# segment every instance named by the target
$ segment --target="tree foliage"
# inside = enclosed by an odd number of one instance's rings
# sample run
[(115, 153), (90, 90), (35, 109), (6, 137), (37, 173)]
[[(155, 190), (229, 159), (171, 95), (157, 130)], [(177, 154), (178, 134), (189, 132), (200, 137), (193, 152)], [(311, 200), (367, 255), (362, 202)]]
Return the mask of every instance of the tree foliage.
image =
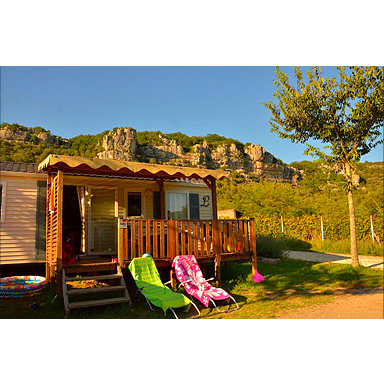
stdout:
[(168, 139), (176, 141), (178, 145), (181, 145), (186, 153), (191, 152), (196, 144), (202, 145), (205, 140), (209, 149), (212, 150), (216, 149), (219, 145), (231, 145), (233, 142), (240, 151), (244, 151), (245, 145), (239, 141), (231, 138), (227, 138), (216, 134), (209, 134), (202, 136), (189, 136), (180, 132), (172, 133), (167, 133), (165, 134), (159, 131), (142, 131), (137, 133), (137, 143), (139, 146), (146, 145), (158, 146), (163, 144), (161, 136), (166, 136)]
[[(320, 215), (339, 218), (348, 217), (348, 206), (345, 195), (343, 176), (330, 169), (324, 169), (320, 163), (306, 161), (289, 164), (304, 172), (304, 178), (295, 185), (271, 182), (245, 183), (239, 178), (234, 176), (228, 180), (218, 181), (218, 209), (235, 209), (241, 212), (244, 217), (254, 217), (258, 215), (268, 217), (279, 216), (298, 218), (303, 215)], [(383, 217), (384, 201), (383, 185), (384, 181), (383, 170), (383, 162), (372, 163), (367, 162), (359, 164), (359, 169), (363, 182), (355, 192), (355, 204), (356, 216), (365, 217), (372, 215), (379, 218)]]
[[(300, 68), (295, 67), (296, 86), (290, 84), (288, 74), (283, 74), (277, 66), (274, 82), (276, 89), (274, 96), (276, 102), (269, 101), (263, 104), (272, 112), (271, 125), (271, 131), (277, 133), (280, 137), (289, 139), (294, 143), (307, 143), (307, 148), (305, 153), (314, 156), (335, 169), (339, 169), (345, 177), (349, 208), (352, 263), (355, 267), (359, 264), (357, 246), (356, 226), (353, 196), (353, 185), (357, 170), (357, 165), (363, 155), (368, 154), (370, 150), (383, 142), (381, 131), (384, 125), (384, 68), (374, 67), (353, 67), (338, 67), (338, 79), (322, 77), (321, 67), (314, 67), (306, 73), (308, 78), (306, 85)], [(309, 139), (322, 144), (323, 148), (316, 147), (308, 143)]]
[[(280, 137), (289, 139), (295, 143), (307, 143), (306, 154), (312, 155), (329, 163), (338, 166), (344, 171), (347, 178), (354, 176), (349, 170), (356, 170), (357, 163), (363, 155), (367, 154), (370, 150), (383, 142), (381, 130), (384, 125), (384, 69), (377, 67), (338, 67), (339, 79), (334, 78), (323, 78), (320, 67), (314, 67), (306, 73), (308, 78), (307, 84), (304, 83), (303, 74), (299, 68), (295, 66), (295, 72), (297, 83), (296, 87), (290, 84), (288, 74), (283, 74), (277, 66), (275, 81), (276, 90), (273, 95), (277, 102), (269, 101), (263, 104), (272, 112), (271, 125), (271, 131), (277, 133)], [(324, 145), (323, 149), (307, 144), (310, 139), (316, 140)]]

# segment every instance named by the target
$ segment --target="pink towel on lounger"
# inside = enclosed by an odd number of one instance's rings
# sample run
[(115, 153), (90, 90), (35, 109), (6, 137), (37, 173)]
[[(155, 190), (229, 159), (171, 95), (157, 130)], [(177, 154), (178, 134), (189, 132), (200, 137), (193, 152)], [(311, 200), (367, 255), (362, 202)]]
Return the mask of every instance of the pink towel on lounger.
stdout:
[(207, 307), (208, 307), (210, 299), (217, 300), (228, 299), (230, 296), (227, 292), (222, 289), (211, 286), (204, 278), (196, 259), (194, 255), (183, 255), (175, 257), (172, 266), (175, 270), (176, 276), (179, 282), (184, 283), (184, 287), (187, 293), (202, 302)]

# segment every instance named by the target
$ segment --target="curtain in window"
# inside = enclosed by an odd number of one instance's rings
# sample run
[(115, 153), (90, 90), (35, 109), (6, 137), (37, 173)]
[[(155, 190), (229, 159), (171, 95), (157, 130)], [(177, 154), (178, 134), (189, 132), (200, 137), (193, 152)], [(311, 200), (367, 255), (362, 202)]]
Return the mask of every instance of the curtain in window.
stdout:
[(110, 189), (92, 188), (91, 191), (91, 236), (90, 240), (91, 244), (90, 252), (111, 253), (115, 252), (116, 238), (115, 198), (115, 190)]
[(79, 187), (78, 185), (77, 189), (77, 193), (80, 213), (82, 226), (81, 237), (81, 243), (80, 250), (81, 252), (85, 252), (85, 188), (83, 187)]
[(185, 194), (173, 193), (168, 193), (168, 219), (183, 220), (187, 220), (188, 218), (187, 199), (187, 195)]

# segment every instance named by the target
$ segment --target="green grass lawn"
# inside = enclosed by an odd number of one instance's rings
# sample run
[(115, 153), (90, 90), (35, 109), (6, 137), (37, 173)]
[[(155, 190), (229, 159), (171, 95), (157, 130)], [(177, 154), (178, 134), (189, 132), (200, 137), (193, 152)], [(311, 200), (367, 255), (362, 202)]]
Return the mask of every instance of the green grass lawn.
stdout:
[[(261, 274), (265, 276), (265, 281), (259, 284), (253, 283), (250, 263), (230, 262), (227, 267), (222, 266), (222, 287), (231, 293), (241, 307), (238, 311), (221, 314), (214, 309), (205, 309), (198, 305), (202, 312), (202, 318), (239, 318), (243, 319), (254, 318), (273, 318), (285, 311), (295, 308), (333, 301), (335, 290), (371, 289), (383, 286), (383, 271), (362, 267), (354, 269), (351, 265), (325, 264), (315, 264), (302, 261), (282, 259), (278, 265), (264, 264), (259, 264), (258, 269)], [(57, 299), (51, 302), (55, 295), (55, 289), (48, 289), (43, 293), (36, 296), (14, 299), (0, 299), (0, 318), (34, 318), (49, 319), (64, 318), (64, 309)], [(83, 319), (95, 318), (110, 319), (118, 318), (141, 319), (170, 319), (174, 316), (168, 312), (166, 317), (161, 310), (151, 311), (142, 297), (134, 302), (132, 311), (127, 310), (127, 306), (119, 305), (73, 310), (70, 318)], [(192, 307), (187, 315), (181, 310), (177, 311), (179, 318), (194, 316), (195, 312)], [(212, 266), (208, 265), (206, 277), (212, 277)], [(38, 305), (32, 307), (33, 302)]]
[(334, 301), (334, 292), (358, 289), (371, 289), (383, 286), (383, 275), (382, 270), (377, 270), (364, 267), (354, 268), (350, 265), (330, 264), (332, 263), (318, 264), (296, 260), (282, 259), (278, 265), (264, 264), (259, 264), (258, 269), (261, 274), (265, 276), (265, 282), (256, 285), (251, 279), (251, 275), (246, 275), (250, 268), (248, 263), (233, 263), (230, 268), (224, 271), (226, 286), (233, 294), (235, 298), (240, 297), (244, 304), (241, 310), (223, 315), (212, 313), (206, 317), (219, 318), (273, 318), (285, 311), (300, 307)]

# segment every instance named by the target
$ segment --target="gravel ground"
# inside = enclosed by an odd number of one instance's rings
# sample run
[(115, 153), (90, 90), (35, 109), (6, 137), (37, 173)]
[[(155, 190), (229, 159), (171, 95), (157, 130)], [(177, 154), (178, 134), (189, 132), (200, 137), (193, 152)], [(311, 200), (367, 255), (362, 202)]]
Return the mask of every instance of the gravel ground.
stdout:
[[(360, 290), (348, 293), (336, 294), (333, 302), (295, 309), (281, 314), (276, 318), (285, 319), (384, 319), (384, 292), (382, 288), (371, 290)], [(293, 251), (288, 251), (286, 255), (289, 259), (294, 259), (322, 263), (342, 263), (351, 264), (350, 255), (340, 254), (332, 254), (317, 252)], [(383, 269), (384, 258), (380, 256), (359, 256), (360, 263), (364, 266), (374, 268)]]
[(338, 296), (336, 294), (334, 302), (310, 306), (296, 309), (283, 313), (275, 318), (282, 319), (383, 319), (384, 309), (383, 302), (384, 300), (383, 289), (377, 289), (368, 291), (361, 290)]

